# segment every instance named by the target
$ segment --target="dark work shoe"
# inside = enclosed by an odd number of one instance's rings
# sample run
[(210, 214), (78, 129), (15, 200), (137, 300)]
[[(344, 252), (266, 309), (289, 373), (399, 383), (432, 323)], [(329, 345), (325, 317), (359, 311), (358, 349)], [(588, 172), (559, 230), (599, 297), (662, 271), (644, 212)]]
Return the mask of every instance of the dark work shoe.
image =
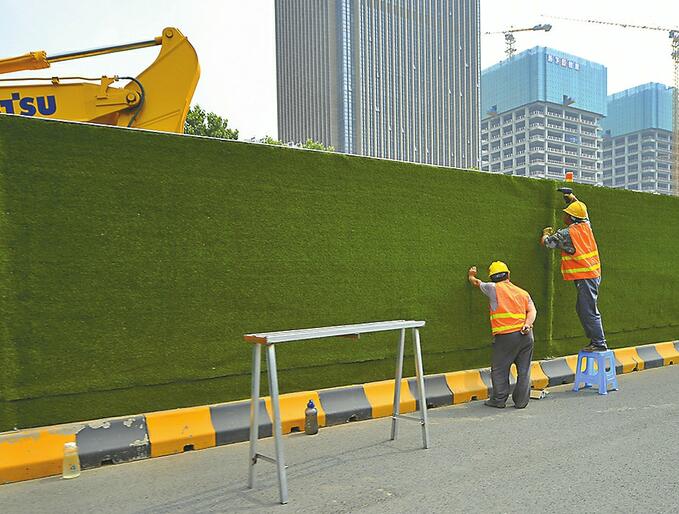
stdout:
[(517, 409), (522, 409), (526, 408), (527, 404), (519, 405), (515, 404), (514, 407)]
[(607, 346), (605, 346), (589, 344), (589, 345), (583, 348), (582, 351), (587, 352), (593, 352), (606, 351), (608, 350)]
[(500, 408), (500, 409), (505, 408), (505, 404), (503, 403), (498, 403), (493, 400), (489, 400), (491, 399), (484, 401), (484, 405), (487, 406), (491, 407)]

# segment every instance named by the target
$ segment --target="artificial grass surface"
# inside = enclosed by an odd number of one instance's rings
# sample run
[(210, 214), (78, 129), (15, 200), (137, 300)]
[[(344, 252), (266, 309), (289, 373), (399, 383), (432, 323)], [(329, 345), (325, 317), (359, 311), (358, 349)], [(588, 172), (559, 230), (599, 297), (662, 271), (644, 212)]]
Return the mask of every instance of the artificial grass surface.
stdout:
[[(543, 226), (556, 223), (562, 201), (552, 182), (285, 148), (0, 116), (0, 288), (2, 307), (0, 409), (0, 430), (238, 399), (249, 396), (250, 346), (242, 341), (243, 333), (414, 317), (427, 320), (422, 337), (426, 373), (489, 365), (490, 339), (486, 299), (466, 282), (467, 267), (476, 263), (483, 272), (491, 260), (506, 260), (515, 282), (531, 292), (539, 312), (535, 329), (537, 358), (575, 352), (585, 341), (574, 311), (575, 291), (558, 274), (558, 257), (536, 244)], [(678, 278), (671, 265), (679, 252), (678, 199), (576, 185), (576, 192), (589, 206), (605, 270), (600, 305), (612, 347), (677, 338)], [(392, 378), (396, 334), (375, 334), (356, 340), (323, 340), (283, 345), (278, 354), (282, 392)]]

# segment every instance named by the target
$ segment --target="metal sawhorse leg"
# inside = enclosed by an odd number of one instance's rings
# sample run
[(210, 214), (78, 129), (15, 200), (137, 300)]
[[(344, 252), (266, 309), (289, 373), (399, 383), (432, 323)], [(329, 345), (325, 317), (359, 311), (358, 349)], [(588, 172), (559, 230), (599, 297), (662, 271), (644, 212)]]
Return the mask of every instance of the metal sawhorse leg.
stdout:
[[(253, 334), (245, 334), (244, 339), (253, 344), (251, 405), (250, 403), (250, 440), (248, 486), (253, 489), (255, 482), (255, 466), (259, 459), (276, 464), (281, 504), (288, 503), (287, 481), (283, 450), (281, 418), (275, 350), (275, 343), (298, 341), (322, 338), (346, 336), (357, 336), (361, 334), (396, 330), (400, 330), (394, 393), (394, 407), (392, 423), (391, 440), (395, 439), (397, 434), (397, 418), (419, 421), (422, 427), (423, 447), (429, 448), (429, 440), (426, 399), (419, 332), (418, 328), (426, 325), (424, 320), (395, 320), (388, 321), (284, 331)], [(420, 418), (399, 414), (400, 392), (403, 370), (405, 331), (408, 327), (412, 329), (418, 389)], [(266, 348), (268, 377), (273, 419), (273, 433), (275, 444), (275, 458), (268, 457), (257, 452), (259, 434), (260, 386), (261, 372), (261, 346)]]
[(412, 331), (416, 372), (416, 377), (419, 400), (419, 418), (400, 414), (400, 394), (403, 371), (403, 367), (405, 336), (405, 329), (401, 329), (397, 353), (393, 409), (391, 433), (391, 441), (397, 437), (397, 423), (398, 419), (403, 419), (420, 422), (422, 428), (423, 448), (427, 449), (429, 445), (428, 418), (427, 413), (426, 394), (424, 384), (424, 379), (419, 332), (418, 328), (413, 328)]
[(248, 487), (253, 489), (255, 482), (255, 465), (259, 459), (276, 464), (279, 485), (280, 503), (285, 505), (288, 501), (287, 481), (282, 443), (282, 434), (275, 350), (274, 344), (266, 344), (267, 356), (267, 366), (270, 396), (273, 413), (273, 430), (276, 459), (257, 453), (257, 445), (259, 434), (259, 411), (260, 389), (261, 359), (261, 344), (253, 344), (252, 384), (250, 414), (250, 438)]

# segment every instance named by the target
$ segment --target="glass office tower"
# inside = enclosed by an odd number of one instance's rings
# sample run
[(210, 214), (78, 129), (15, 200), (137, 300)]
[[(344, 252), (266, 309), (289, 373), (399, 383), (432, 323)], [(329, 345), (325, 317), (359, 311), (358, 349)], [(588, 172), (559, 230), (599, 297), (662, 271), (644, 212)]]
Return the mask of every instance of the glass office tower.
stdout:
[(478, 166), (480, 138), (479, 133), (479, 0), (331, 0), (315, 2), (304, 0), (275, 0), (276, 24), (278, 116), (279, 140), (301, 142), (310, 138), (335, 147), (338, 151), (391, 159), (460, 167)]
[(605, 66), (561, 51), (543, 47), (534, 47), (483, 70), (481, 76), (481, 105), (482, 169), (493, 172), (542, 178), (562, 179), (567, 171), (573, 172), (575, 181), (594, 184), (599, 181), (600, 155), (602, 136), (600, 122), (606, 111), (607, 71)]
[(602, 123), (604, 130), (602, 161), (602, 181), (605, 186), (665, 194), (671, 194), (672, 152), (672, 88), (658, 83), (647, 83), (608, 96), (608, 116)]

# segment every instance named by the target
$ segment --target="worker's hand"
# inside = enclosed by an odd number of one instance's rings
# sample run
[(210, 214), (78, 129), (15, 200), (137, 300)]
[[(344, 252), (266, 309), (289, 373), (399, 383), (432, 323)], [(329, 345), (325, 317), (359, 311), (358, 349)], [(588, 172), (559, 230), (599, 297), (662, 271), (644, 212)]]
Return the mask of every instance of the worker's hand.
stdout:
[(577, 199), (574, 194), (570, 193), (568, 194), (564, 194), (564, 200), (567, 205), (568, 205), (573, 202), (577, 201)]
[(524, 325), (521, 330), (521, 334), (526, 335), (532, 330), (532, 325)]
[(553, 235), (554, 231), (553, 227), (545, 227), (542, 232), (543, 237)]
[(468, 277), (476, 277), (477, 273), (477, 268), (476, 266), (472, 266), (468, 271)]

